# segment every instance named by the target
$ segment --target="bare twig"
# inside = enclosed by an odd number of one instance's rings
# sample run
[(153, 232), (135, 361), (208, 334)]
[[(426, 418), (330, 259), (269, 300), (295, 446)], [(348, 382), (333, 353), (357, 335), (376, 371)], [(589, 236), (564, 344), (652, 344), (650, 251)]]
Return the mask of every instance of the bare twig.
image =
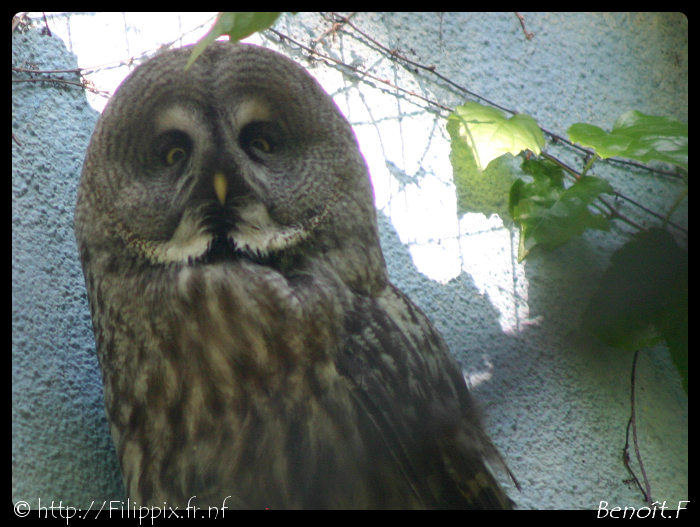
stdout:
[(105, 97), (109, 96), (108, 92), (98, 90), (89, 86), (84, 83), (80, 83), (61, 79), (49, 78), (33, 78), (31, 79), (12, 79), (12, 83), (37, 82), (50, 82), (75, 86)]
[(353, 28), (358, 33), (377, 47), (386, 53), (406, 63), (429, 72), (460, 91), (485, 102), (490, 105), (509, 113), (514, 114), (518, 112), (508, 109), (473, 92), (442, 75), (436, 71), (436, 66), (432, 65), (427, 66), (407, 58), (402, 55), (395, 49), (390, 49), (377, 41), (354, 25), (348, 18), (333, 12), (333, 15), (337, 17), (345, 24)]
[(523, 31), (527, 40), (531, 40), (534, 38), (534, 34), (530, 32), (527, 31), (525, 26), (524, 17), (518, 13), (516, 11), (515, 14), (519, 20)]
[[(351, 15), (345, 16), (334, 13), (330, 13), (333, 17), (331, 31), (337, 32), (348, 26), (377, 48), (388, 56), (430, 73), (463, 93), (476, 98), (494, 107), (511, 114), (516, 115), (517, 111), (506, 108), (475, 93), (456, 83), (438, 72), (435, 65), (425, 65), (407, 58), (400, 53), (398, 49), (391, 49), (385, 46), (360, 29), (349, 20)], [(309, 53), (329, 62), (334, 63), (354, 72), (362, 77), (368, 78), (388, 86), (397, 91), (417, 98), (433, 106), (452, 113), (453, 109), (414, 92), (400, 87), (385, 79), (381, 79), (367, 72), (317, 51), (274, 29), (269, 30), (282, 40), (286, 40)], [(681, 176), (673, 172), (662, 170), (632, 161), (609, 158), (602, 162), (623, 164), (658, 174), (680, 178)], [(599, 199), (608, 211), (611, 218), (616, 218), (640, 230), (644, 230), (644, 227), (623, 215), (604, 199), (600, 197)], [(542, 128), (543, 133), (547, 134), (553, 141), (563, 143), (591, 158), (595, 153), (575, 144), (561, 136)], [(576, 179), (580, 178), (580, 174), (549, 154), (542, 151), (542, 155), (563, 168)], [(648, 213), (659, 219), (664, 220), (663, 216), (616, 192), (616, 197), (622, 198)], [(687, 230), (672, 222), (667, 223), (687, 235)], [(313, 40), (314, 45), (330, 32), (326, 31), (321, 37)]]
[[(496, 108), (516, 116), (520, 112), (504, 107), (480, 95), (475, 93), (456, 83), (447, 77), (439, 73), (435, 65), (425, 65), (407, 58), (402, 55), (395, 49), (391, 49), (385, 46), (360, 29), (348, 19), (350, 17), (345, 17), (336, 13), (331, 14), (336, 17), (345, 25), (350, 27), (363, 37), (385, 53), (417, 68), (430, 72), (430, 73), (463, 93), (476, 98)], [(661, 170), (641, 163), (613, 158), (609, 158), (604, 161), (609, 162), (624, 164), (656, 173), (673, 176), (679, 178), (681, 177), (674, 172)], [(590, 157), (595, 153), (573, 143), (567, 139), (544, 128), (541, 128), (544, 133), (551, 137), (554, 141), (563, 143), (581, 152)]]
[(27, 16), (28, 12), (22, 12), (17, 14), (13, 17), (12, 24), (12, 32), (14, 32), (17, 27), (22, 23), (23, 23), (25, 19)]
[(46, 16), (44, 12), (42, 12), (43, 18), (45, 23), (45, 27), (46, 33), (50, 38), (52, 35), (52, 34), (50, 30)]
[[(631, 377), (631, 416), (627, 428), (625, 446), (623, 450), (623, 461), (632, 478), (643, 495), (650, 508), (653, 507), (650, 485), (645, 471), (644, 466), (639, 449), (636, 425), (635, 392), (635, 388), (636, 368), (639, 350), (636, 350), (634, 356)], [(641, 470), (645, 485), (644, 489), (633, 470), (630, 463), (629, 446), (629, 437), (630, 427), (632, 430), (635, 453)]]
[(35, 70), (17, 67), (12, 66), (12, 71), (27, 73), (34, 74), (43, 74), (66, 73), (74, 73), (79, 74), (83, 71), (87, 70), (79, 68), (74, 69), (62, 70)]
[[(335, 38), (337, 31), (342, 27), (342, 22), (331, 21), (331, 28), (312, 41), (316, 44), (322, 40), (326, 35), (331, 34), (333, 38), (333, 42), (335, 42)], [(346, 18), (348, 19), (356, 13), (350, 13)]]
[(420, 95), (412, 91), (397, 86), (385, 79), (379, 78), (348, 64), (312, 49), (304, 45), (292, 38), (274, 29), (268, 29), (283, 40), (288, 40), (300, 48), (329, 62), (332, 62), (353, 71), (358, 74), (391, 87), (396, 90), (407, 94), (422, 100), (441, 109), (452, 112), (452, 109)]

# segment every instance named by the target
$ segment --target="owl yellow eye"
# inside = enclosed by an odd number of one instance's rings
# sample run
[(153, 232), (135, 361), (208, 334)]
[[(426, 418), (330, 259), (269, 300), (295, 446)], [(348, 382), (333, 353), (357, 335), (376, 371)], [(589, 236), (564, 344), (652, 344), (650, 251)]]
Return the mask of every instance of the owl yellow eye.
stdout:
[(171, 166), (187, 157), (187, 153), (185, 149), (181, 147), (174, 147), (169, 149), (166, 155), (165, 160), (167, 165)]
[(256, 138), (250, 142), (250, 147), (255, 148), (264, 152), (270, 152), (272, 148), (271, 147), (270, 143), (266, 140), (262, 138)]
[(239, 144), (244, 151), (256, 162), (266, 162), (272, 159), (268, 156), (264, 156), (265, 153), (271, 155), (279, 153), (284, 144), (281, 128), (276, 123), (267, 121), (254, 121), (244, 126), (240, 133), (239, 140)]

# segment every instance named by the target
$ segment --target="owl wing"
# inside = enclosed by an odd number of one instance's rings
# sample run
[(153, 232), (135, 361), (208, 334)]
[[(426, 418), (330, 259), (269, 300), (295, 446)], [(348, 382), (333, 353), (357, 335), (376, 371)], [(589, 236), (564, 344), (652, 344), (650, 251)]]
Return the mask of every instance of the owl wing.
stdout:
[(471, 398), (459, 368), (450, 355), (445, 342), (425, 316), (402, 292), (390, 285), (382, 296), (376, 299), (358, 295), (345, 319), (346, 343), (336, 362), (339, 372), (350, 380), (354, 386), (352, 394), (360, 416), (358, 427), (364, 427), (363, 437), (373, 438), (368, 450), (377, 463), (391, 466), (391, 477), (398, 479), (407, 491), (406, 504), (430, 508), (488, 509), (511, 508), (508, 499), (485, 465), (484, 454), (498, 454), (481, 429)]

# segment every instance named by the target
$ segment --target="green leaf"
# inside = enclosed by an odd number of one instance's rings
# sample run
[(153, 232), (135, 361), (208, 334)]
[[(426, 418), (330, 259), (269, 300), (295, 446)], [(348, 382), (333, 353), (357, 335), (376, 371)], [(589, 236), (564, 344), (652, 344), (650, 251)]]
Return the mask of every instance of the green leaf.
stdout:
[(468, 212), (479, 212), (489, 216), (496, 213), (504, 220), (508, 221), (508, 207), (507, 196), (514, 179), (513, 156), (505, 155), (491, 162), (485, 170), (480, 170), (476, 162), (471, 149), (462, 139), (459, 133), (460, 123), (455, 120), (447, 122), (447, 130), (451, 138), (451, 146), (450, 159), (453, 169), (453, 178), (456, 189), (457, 205), (457, 212), (460, 217)]
[(601, 214), (594, 214), (589, 209), (589, 205), (602, 193), (613, 194), (613, 189), (606, 180), (591, 176), (583, 177), (568, 189), (564, 187), (563, 171), (551, 162), (531, 159), (523, 162), (522, 167), (524, 172), (532, 176), (534, 180), (531, 184), (519, 179), (511, 188), (509, 209), (511, 216), (520, 226), (520, 243), (518, 253), (519, 262), (524, 260), (535, 246), (550, 251), (564, 244), (573, 237), (582, 234), (586, 229), (609, 230), (609, 223), (606, 217)]
[(613, 156), (629, 158), (646, 163), (655, 160), (674, 164), (688, 170), (688, 125), (670, 117), (659, 117), (646, 115), (636, 111), (630, 111), (620, 116), (609, 134), (600, 128), (589, 124), (577, 123), (568, 128), (569, 139), (586, 147), (592, 147), (601, 158), (608, 158)]
[(669, 347), (671, 357), (681, 376), (684, 389), (688, 391), (688, 252), (677, 245), (674, 239), (666, 230), (652, 229), (639, 233), (612, 256), (610, 268), (606, 272), (583, 317), (582, 327), (610, 346), (631, 350), (642, 349), (664, 339)]
[(530, 150), (538, 156), (545, 143), (543, 133), (534, 119), (526, 114), (517, 114), (510, 119), (506, 118), (504, 113), (497, 109), (481, 105), (475, 102), (468, 102), (463, 106), (457, 107), (448, 119), (448, 123), (455, 122), (459, 125), (458, 134), (462, 141), (472, 149), (479, 170), (484, 170), (491, 161), (506, 153), (516, 155), (525, 150)]
[(229, 35), (231, 41), (236, 41), (241, 40), (251, 35), (256, 32), (270, 28), (280, 16), (282, 12), (223, 12), (218, 15), (216, 20), (209, 33), (202, 38), (194, 47), (185, 69), (186, 72), (196, 59), (206, 48), (210, 44), (223, 35)]

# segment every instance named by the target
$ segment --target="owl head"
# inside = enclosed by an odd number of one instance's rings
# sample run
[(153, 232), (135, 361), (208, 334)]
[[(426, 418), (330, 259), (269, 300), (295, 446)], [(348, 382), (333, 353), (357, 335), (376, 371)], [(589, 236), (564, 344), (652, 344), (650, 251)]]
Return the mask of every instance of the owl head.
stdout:
[(205, 264), (233, 258), (245, 258), (292, 273), (313, 261), (329, 263), (341, 279), (353, 289), (369, 293), (380, 290), (386, 283), (386, 272), (378, 240), (373, 194), (368, 172), (351, 127), (326, 92), (299, 64), (275, 52), (255, 46), (216, 41), (185, 71), (191, 47), (166, 52), (138, 67), (120, 86), (98, 122), (87, 153), (80, 185), (75, 219), (77, 239), (83, 262), (108, 264), (115, 254), (141, 264), (160, 266)]

